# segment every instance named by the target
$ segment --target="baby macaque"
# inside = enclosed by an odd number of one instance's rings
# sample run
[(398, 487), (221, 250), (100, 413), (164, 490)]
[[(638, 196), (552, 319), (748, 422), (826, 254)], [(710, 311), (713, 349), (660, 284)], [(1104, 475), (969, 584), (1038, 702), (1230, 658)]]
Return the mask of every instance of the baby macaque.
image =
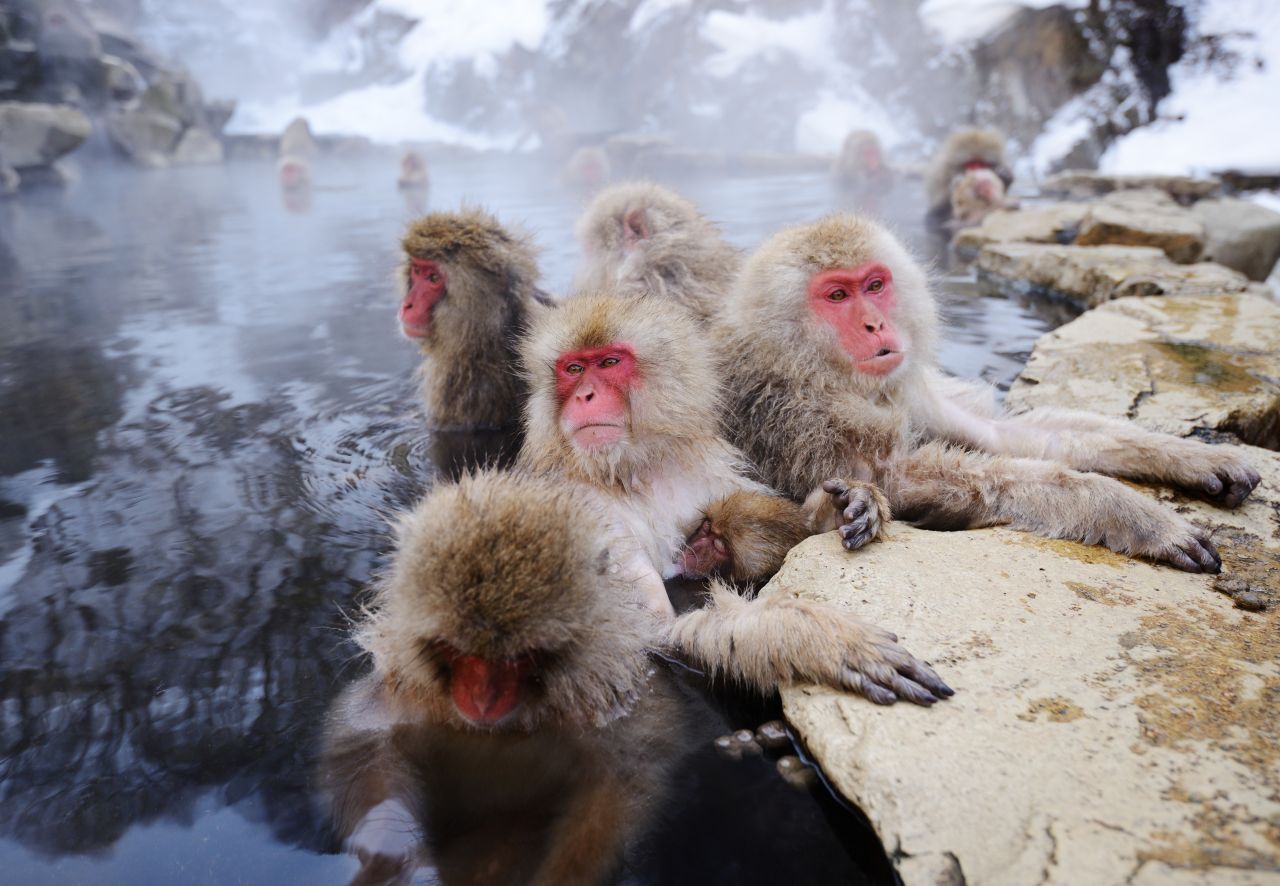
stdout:
[(574, 229), (583, 251), (583, 260), (575, 278), (575, 291), (607, 291), (624, 296), (654, 295), (672, 300), (705, 322), (719, 307), (740, 266), (740, 252), (726, 242), (715, 225), (698, 212), (692, 203), (665, 187), (653, 183), (642, 182), (616, 185), (601, 192), (587, 207)]
[(881, 143), (873, 131), (860, 129), (849, 132), (833, 165), (832, 175), (838, 187), (845, 191), (868, 196), (881, 194), (889, 189), (893, 182), (893, 172), (885, 161)]
[(536, 286), (538, 275), (535, 251), (528, 236), (503, 226), (496, 218), (478, 209), (465, 209), (458, 212), (434, 212), (414, 221), (402, 242), (405, 259), (399, 273), (401, 293), (398, 317), (402, 334), (419, 345), (423, 355), (422, 392), (435, 427), (455, 429), (514, 428), (518, 423), (525, 392), (517, 370), (517, 338), (536, 302), (548, 300)]
[[(967, 224), (978, 224), (986, 214), (1003, 205), (1006, 191), (1014, 179), (1006, 157), (1004, 135), (993, 129), (964, 129), (952, 133), (931, 163), (926, 176), (927, 222), (934, 227), (952, 226), (963, 216)], [(990, 171), (1002, 185), (997, 190), (987, 175), (965, 176), (981, 170)]]
[[(870, 484), (831, 477), (818, 481), (803, 508), (748, 477), (744, 457), (718, 436), (719, 387), (712, 351), (694, 317), (667, 300), (578, 295), (535, 317), (521, 350), (530, 388), (521, 464), (539, 474), (587, 486), (609, 516), (606, 528), (629, 553), (625, 568), (651, 608), (671, 614), (663, 578), (716, 574), (742, 581), (762, 580), (777, 570), (789, 548), (809, 534), (839, 527), (845, 546), (851, 550), (879, 536), (889, 516), (884, 500)], [(951, 693), (932, 671), (895, 645), (891, 635), (853, 620), (845, 610), (784, 597), (744, 600), (717, 583), (708, 609), (680, 617), (674, 630), (677, 647), (696, 662), (766, 691), (783, 681), (804, 679), (852, 689), (882, 703), (901, 697), (927, 704)]]
[(1080, 412), (1035, 410), (1019, 415), (999, 415), (991, 395), (941, 373), (936, 364), (937, 309), (923, 269), (885, 228), (863, 217), (841, 214), (775, 234), (748, 260), (720, 319), (719, 348), (726, 355), (730, 437), (762, 470), (765, 480), (786, 494), (802, 497), (826, 478), (841, 476), (878, 484), (898, 516), (925, 528), (956, 529), (1004, 524), (1054, 538), (1074, 539), (1194, 571), (1218, 572), (1221, 561), (1206, 531), (1115, 479), (1167, 483), (1233, 507), (1240, 504), (1260, 480), (1257, 472), (1228, 448), (1146, 431), (1133, 424)]

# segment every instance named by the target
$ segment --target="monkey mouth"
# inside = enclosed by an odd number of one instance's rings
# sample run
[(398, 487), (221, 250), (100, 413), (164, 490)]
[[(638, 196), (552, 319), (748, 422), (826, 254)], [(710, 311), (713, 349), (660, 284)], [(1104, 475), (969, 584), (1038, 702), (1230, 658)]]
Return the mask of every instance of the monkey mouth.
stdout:
[(427, 324), (419, 325), (401, 321), (401, 327), (402, 333), (408, 338), (417, 340), (427, 338), (430, 328)]
[(580, 426), (574, 429), (571, 434), (575, 444), (583, 448), (590, 449), (598, 448), (615, 444), (621, 440), (625, 431), (625, 427), (619, 424), (593, 423)]
[(900, 366), (904, 359), (904, 354), (900, 351), (893, 350), (886, 348), (881, 348), (872, 356), (855, 362), (858, 371), (874, 375), (884, 375), (888, 374)]

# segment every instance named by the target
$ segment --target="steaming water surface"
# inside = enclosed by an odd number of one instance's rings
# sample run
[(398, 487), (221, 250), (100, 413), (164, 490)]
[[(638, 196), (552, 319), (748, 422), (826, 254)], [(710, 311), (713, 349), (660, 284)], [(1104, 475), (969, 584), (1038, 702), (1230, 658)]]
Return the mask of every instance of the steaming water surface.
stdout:
[[(361, 671), (344, 636), (344, 617), (387, 548), (382, 515), (411, 501), (437, 474), (410, 378), (417, 353), (396, 335), (390, 279), (404, 222), (418, 211), (395, 190), (393, 162), (321, 167), (310, 200), (282, 200), (270, 163), (148, 173), (89, 168), (69, 190), (36, 192), (0, 204), (0, 869), (8, 882), (346, 882), (358, 864), (340, 853), (311, 797), (315, 748), (330, 700)], [(765, 715), (709, 703), (691, 691), (688, 709), (698, 723), (676, 793), (628, 882), (731, 881), (881, 879), (882, 860), (868, 858), (855, 819), (827, 800), (783, 785), (769, 760), (723, 761), (709, 751), (709, 738)], [(433, 166), (429, 209), (476, 202), (535, 233), (549, 290), (564, 291), (576, 257), (570, 230), (580, 205), (546, 174), (511, 162), (454, 161)], [(978, 296), (967, 279), (944, 278), (947, 317), (958, 327), (942, 352), (947, 369), (1007, 385), (1047, 321), (1015, 302)], [(674, 182), (747, 247), (781, 224), (809, 219), (838, 205), (821, 174)], [(910, 185), (882, 207), (886, 217), (925, 254), (919, 195)]]

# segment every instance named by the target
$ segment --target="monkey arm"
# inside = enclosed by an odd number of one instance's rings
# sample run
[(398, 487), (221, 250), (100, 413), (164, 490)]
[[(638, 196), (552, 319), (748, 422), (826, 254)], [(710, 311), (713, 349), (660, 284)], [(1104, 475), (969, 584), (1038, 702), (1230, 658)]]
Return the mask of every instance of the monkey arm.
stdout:
[(900, 518), (928, 529), (961, 529), (1005, 524), (1044, 536), (1104, 545), (1117, 552), (1165, 562), (1191, 572), (1219, 572), (1221, 561), (1206, 533), (1159, 503), (1109, 477), (1075, 471), (1050, 461), (989, 455), (933, 443), (916, 450), (898, 462), (885, 479), (885, 488)]
[[(1260, 480), (1257, 471), (1228, 449), (1146, 430), (1129, 422), (1077, 411), (1038, 409), (1016, 416), (986, 416), (977, 411), (972, 404), (948, 395), (964, 383), (939, 377), (927, 426), (931, 434), (944, 440), (997, 454), (1057, 461), (1079, 471), (1090, 471), (1137, 481), (1166, 483), (1232, 507), (1241, 504)], [(936, 395), (940, 386), (944, 395)]]
[(898, 645), (895, 635), (860, 621), (842, 607), (791, 597), (744, 598), (718, 580), (712, 584), (709, 605), (678, 617), (671, 625), (671, 643), (695, 663), (714, 673), (767, 693), (788, 682), (810, 682), (850, 690), (880, 704), (891, 704), (899, 697), (925, 706), (954, 693), (928, 666)]

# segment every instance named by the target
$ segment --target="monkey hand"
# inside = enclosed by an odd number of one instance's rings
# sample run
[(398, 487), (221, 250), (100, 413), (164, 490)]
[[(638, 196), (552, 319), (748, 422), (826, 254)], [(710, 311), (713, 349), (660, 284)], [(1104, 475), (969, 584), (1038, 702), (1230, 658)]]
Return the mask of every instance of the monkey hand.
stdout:
[(1207, 444), (1192, 440), (1178, 440), (1170, 447), (1169, 458), (1172, 482), (1180, 488), (1230, 508), (1238, 507), (1260, 482), (1260, 475), (1248, 462), (1234, 454), (1228, 447)]
[(860, 694), (877, 704), (889, 705), (901, 698), (920, 705), (931, 705), (940, 699), (952, 696), (954, 692), (928, 664), (918, 659), (899, 644), (897, 636), (880, 628), (862, 622), (841, 611), (841, 618), (833, 619), (831, 626), (845, 650), (842, 660), (831, 663), (833, 672), (825, 682)]
[(887, 500), (877, 487), (869, 483), (833, 478), (822, 482), (822, 490), (830, 496), (830, 503), (836, 514), (836, 521), (843, 545), (848, 551), (853, 551), (878, 538), (885, 536), (884, 524), (890, 520), (890, 510)]
[(678, 566), (683, 577), (691, 579), (701, 579), (709, 577), (717, 573), (730, 562), (731, 554), (727, 542), (714, 525), (710, 518), (704, 518), (699, 527), (689, 538), (679, 556)]
[(1221, 558), (1210, 538), (1208, 531), (1189, 522), (1158, 503), (1141, 498), (1137, 504), (1145, 513), (1116, 515), (1110, 522), (1101, 541), (1108, 547), (1120, 553), (1140, 556), (1190, 572), (1217, 573), (1221, 571)]

